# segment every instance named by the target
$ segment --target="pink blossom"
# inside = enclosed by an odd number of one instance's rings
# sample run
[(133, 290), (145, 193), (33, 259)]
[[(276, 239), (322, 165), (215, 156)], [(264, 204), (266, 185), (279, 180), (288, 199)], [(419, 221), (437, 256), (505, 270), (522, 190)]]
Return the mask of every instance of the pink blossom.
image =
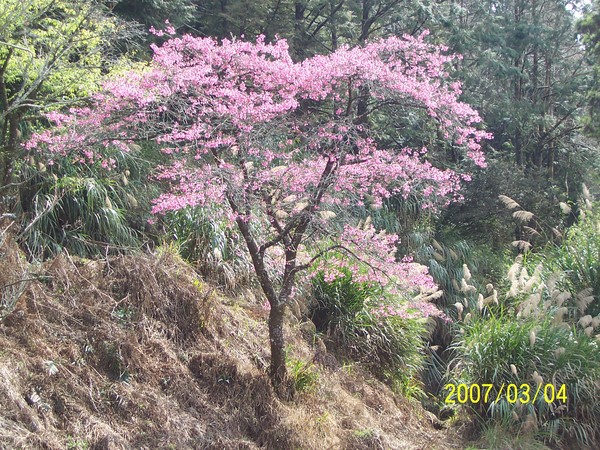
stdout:
[[(93, 107), (74, 109), (67, 114), (51, 113), (48, 117), (56, 127), (33, 135), (25, 148), (45, 153), (49, 158), (68, 157), (83, 163), (97, 161), (108, 170), (115, 165), (115, 155), (128, 151), (134, 142), (150, 139), (159, 144), (172, 163), (159, 169), (155, 177), (170, 185), (170, 190), (155, 199), (152, 212), (158, 214), (189, 207), (209, 205), (231, 223), (250, 225), (259, 245), (275, 241), (264, 254), (276, 274), (283, 275), (287, 255), (298, 250), (289, 243), (296, 232), (301, 234), (314, 270), (323, 270), (326, 280), (333, 281), (348, 268), (357, 281), (383, 284), (392, 293), (405, 293), (433, 287), (433, 280), (424, 267), (395, 255), (399, 237), (347, 217), (347, 210), (357, 207), (379, 208), (393, 196), (421, 198), (423, 208), (440, 208), (460, 198), (460, 184), (471, 176), (436, 167), (426, 160), (427, 148), (382, 148), (379, 133), (357, 119), (355, 99), (366, 85), (374, 101), (409, 109), (414, 104), (453, 146), (480, 167), (486, 166), (481, 144), (491, 136), (479, 127), (481, 120), (476, 111), (459, 100), (460, 84), (449, 80), (448, 68), (457, 57), (446, 53), (445, 49), (427, 43), (425, 32), (419, 36), (390, 37), (358, 47), (343, 46), (330, 55), (319, 55), (294, 64), (284, 39), (268, 44), (262, 36), (254, 42), (185, 36), (169, 38), (162, 46), (153, 46), (154, 58), (146, 69), (106, 81), (104, 89), (93, 97)], [(391, 305), (380, 313), (409, 317), (415, 308), (425, 315), (437, 314), (426, 303), (404, 307)], [(176, 32), (167, 22), (165, 30), (152, 30), (158, 37)], [(277, 234), (288, 229), (284, 240)], [(322, 249), (336, 248), (335, 255)]]

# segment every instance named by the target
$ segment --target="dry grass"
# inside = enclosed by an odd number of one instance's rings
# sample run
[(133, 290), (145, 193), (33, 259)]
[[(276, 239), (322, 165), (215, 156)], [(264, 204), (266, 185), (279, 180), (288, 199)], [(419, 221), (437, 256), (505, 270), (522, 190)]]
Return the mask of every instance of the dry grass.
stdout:
[(0, 323), (0, 448), (53, 449), (250, 449), (261, 448), (284, 449), (408, 449), (461, 448), (455, 435), (434, 429), (422, 410), (393, 395), (391, 391), (355, 366), (350, 371), (335, 364), (321, 365), (323, 346), (306, 336), (305, 327), (291, 320), (287, 330), (294, 357), (315, 363), (318, 373), (316, 390), (282, 403), (274, 395), (264, 371), (268, 364), (267, 327), (258, 300), (223, 298), (186, 265), (170, 253), (121, 257), (100, 261), (81, 260), (62, 255), (40, 267), (29, 267), (9, 238), (0, 249), (0, 284), (7, 285), (32, 272), (39, 280), (29, 282), (12, 311)]

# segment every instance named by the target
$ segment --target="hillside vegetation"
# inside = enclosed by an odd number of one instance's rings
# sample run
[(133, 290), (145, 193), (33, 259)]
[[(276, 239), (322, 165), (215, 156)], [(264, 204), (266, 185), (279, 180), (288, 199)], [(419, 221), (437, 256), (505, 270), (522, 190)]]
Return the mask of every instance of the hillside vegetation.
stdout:
[(397, 395), (356, 364), (342, 365), (326, 348), (311, 324), (291, 315), (286, 318), (288, 339), (293, 346), (287, 356), (299, 391), (285, 402), (276, 397), (267, 377), (268, 341), (265, 317), (268, 313), (250, 292), (235, 297), (224, 295), (169, 250), (147, 255), (113, 257), (101, 260), (88, 260), (64, 254), (35, 266), (27, 263), (10, 236), (3, 236), (0, 264), (0, 285), (15, 283), (15, 309), (0, 322), (0, 448), (92, 449), (167, 448), (179, 449), (328, 448), (380, 449), (461, 448), (455, 434), (433, 428), (432, 417), (417, 404)]
[(103, 449), (203, 448), (328, 449), (404, 449), (592, 450), (600, 447), (600, 218), (597, 199), (600, 194), (600, 0), (171, 0), (0, 0), (0, 448)]

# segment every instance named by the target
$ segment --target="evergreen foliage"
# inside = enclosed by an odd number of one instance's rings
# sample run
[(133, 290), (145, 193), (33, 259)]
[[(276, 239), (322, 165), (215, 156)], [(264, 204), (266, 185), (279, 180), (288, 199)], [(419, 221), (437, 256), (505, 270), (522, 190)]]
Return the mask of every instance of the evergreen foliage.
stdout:
[(152, 27), (162, 28), (166, 21), (170, 21), (174, 26), (178, 27), (188, 23), (192, 20), (198, 7), (193, 0), (117, 0), (116, 2), (112, 1), (107, 3), (111, 8), (112, 13), (121, 17), (127, 20), (132, 20), (142, 24), (147, 28)]
[(587, 92), (588, 98), (588, 114), (586, 117), (586, 130), (597, 137), (600, 135), (600, 83), (600, 3), (596, 0), (592, 2), (592, 9), (587, 12), (579, 24), (579, 29), (583, 34), (583, 40), (590, 63), (593, 68), (593, 82)]

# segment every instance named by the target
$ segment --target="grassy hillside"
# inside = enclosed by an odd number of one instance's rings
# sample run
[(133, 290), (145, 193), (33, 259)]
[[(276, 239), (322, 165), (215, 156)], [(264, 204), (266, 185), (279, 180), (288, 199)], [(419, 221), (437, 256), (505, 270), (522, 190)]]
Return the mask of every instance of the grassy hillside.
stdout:
[(0, 335), (0, 448), (97, 449), (184, 449), (188, 448), (241, 449), (267, 448), (278, 449), (434, 449), (463, 448), (455, 434), (434, 428), (432, 417), (416, 403), (399, 397), (356, 365), (343, 365), (327, 352), (313, 325), (292, 315), (287, 318), (288, 362), (297, 390), (295, 397), (283, 402), (274, 395), (266, 373), (268, 362), (267, 312), (251, 290), (236, 297), (223, 295), (171, 252), (93, 260), (78, 259), (64, 254), (39, 266), (30, 266), (6, 232), (0, 246), (0, 284), (3, 288)]

